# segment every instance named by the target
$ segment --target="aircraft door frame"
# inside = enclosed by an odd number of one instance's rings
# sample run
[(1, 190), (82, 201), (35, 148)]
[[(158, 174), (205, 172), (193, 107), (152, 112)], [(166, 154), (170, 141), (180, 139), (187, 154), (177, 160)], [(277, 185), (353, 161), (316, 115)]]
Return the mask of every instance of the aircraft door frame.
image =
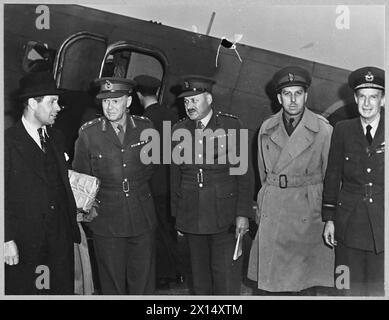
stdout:
[[(54, 68), (53, 72), (56, 83), (58, 87), (62, 87), (61, 84), (63, 77), (63, 71), (66, 66), (66, 54), (68, 49), (77, 42), (87, 39), (88, 40), (93, 40), (102, 43), (105, 47), (103, 52), (105, 52), (107, 45), (107, 39), (102, 35), (85, 31), (83, 31), (74, 34), (67, 38), (62, 44), (56, 55), (54, 62)], [(96, 66), (96, 74), (92, 78), (96, 78), (98, 74), (98, 63)], [(87, 88), (83, 88), (84, 90)]]
[(163, 98), (166, 86), (166, 82), (169, 65), (168, 60), (165, 54), (158, 48), (133, 41), (118, 41), (108, 45), (106, 50), (103, 60), (102, 59), (99, 75), (99, 77), (102, 77), (106, 60), (107, 60), (107, 57), (115, 51), (128, 49), (133, 52), (150, 56), (154, 58), (159, 61), (162, 67), (161, 87), (160, 88), (158, 98), (159, 102), (162, 103)]

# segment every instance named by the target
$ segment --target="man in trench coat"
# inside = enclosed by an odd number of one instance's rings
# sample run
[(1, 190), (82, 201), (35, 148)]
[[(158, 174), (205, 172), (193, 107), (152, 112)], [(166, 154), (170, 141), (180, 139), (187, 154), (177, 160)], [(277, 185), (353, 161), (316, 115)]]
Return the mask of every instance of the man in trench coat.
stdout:
[(326, 168), (332, 128), (326, 119), (310, 111), (306, 106), (308, 88), (311, 82), (310, 74), (304, 69), (291, 66), (278, 71), (273, 78), (278, 100), (283, 109), (265, 121), (261, 127), (258, 138), (258, 167), (262, 186), (258, 194), (258, 217), (259, 227), (250, 254), (248, 277), (257, 282), (259, 289), (272, 292), (296, 292), (316, 286), (333, 286), (334, 254), (330, 247), (325, 245), (322, 236), (324, 225), (321, 219), (321, 201), (324, 175)]

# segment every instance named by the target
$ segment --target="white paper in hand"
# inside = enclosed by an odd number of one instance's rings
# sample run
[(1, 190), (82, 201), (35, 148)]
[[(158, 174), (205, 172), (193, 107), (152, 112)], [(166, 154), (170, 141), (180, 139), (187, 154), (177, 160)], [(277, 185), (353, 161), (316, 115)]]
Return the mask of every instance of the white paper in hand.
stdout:
[(234, 249), (233, 259), (234, 261), (238, 259), (242, 254), (242, 243), (241, 238), (242, 240), (242, 235), (240, 232), (236, 241), (235, 250)]

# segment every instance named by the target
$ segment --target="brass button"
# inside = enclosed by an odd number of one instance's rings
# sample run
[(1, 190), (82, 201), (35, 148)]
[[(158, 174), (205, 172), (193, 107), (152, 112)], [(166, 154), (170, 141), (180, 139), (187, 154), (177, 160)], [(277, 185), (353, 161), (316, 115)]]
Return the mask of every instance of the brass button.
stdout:
[(52, 205), (50, 206), (51, 210), (54, 210), (56, 208), (54, 207), (56, 206)]
[(123, 167), (126, 167), (126, 164), (124, 162)]
[(121, 149), (121, 151), (123, 154), (125, 150), (123, 149)]
[(129, 197), (129, 195), (130, 194), (126, 193), (126, 197)]
[(366, 169), (367, 173), (370, 173), (372, 169), (370, 168), (368, 168)]
[(97, 156), (100, 158), (102, 158), (102, 155), (100, 154)]
[(373, 203), (373, 199), (371, 198), (369, 198), (369, 202), (372, 203)]
[(201, 183), (199, 183), (199, 187), (202, 188), (203, 186), (203, 184)]

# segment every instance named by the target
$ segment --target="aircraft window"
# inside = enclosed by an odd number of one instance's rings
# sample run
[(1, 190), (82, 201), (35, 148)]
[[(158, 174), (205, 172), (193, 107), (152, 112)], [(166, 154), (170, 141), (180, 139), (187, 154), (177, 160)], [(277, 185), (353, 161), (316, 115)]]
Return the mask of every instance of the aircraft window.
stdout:
[(124, 49), (116, 50), (107, 55), (104, 64), (102, 73), (102, 77), (114, 77), (127, 78), (132, 79), (141, 74), (146, 74), (158, 78), (162, 81), (164, 71), (163, 66), (158, 59), (151, 55), (140, 52), (134, 51), (126, 48)]

